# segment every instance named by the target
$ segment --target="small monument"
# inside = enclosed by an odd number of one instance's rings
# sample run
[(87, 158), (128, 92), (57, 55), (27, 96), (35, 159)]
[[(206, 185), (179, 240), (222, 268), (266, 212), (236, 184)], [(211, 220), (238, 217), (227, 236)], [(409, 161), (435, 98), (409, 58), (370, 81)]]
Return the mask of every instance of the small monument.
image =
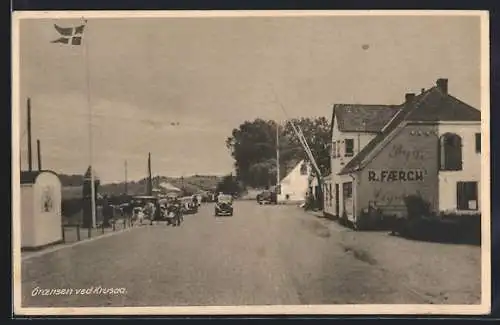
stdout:
[(62, 218), (61, 214), (62, 188), (58, 175), (52, 171), (47, 170), (43, 171), (22, 171), (20, 176), (21, 184), (21, 233), (21, 249), (28, 250), (38, 249), (51, 244), (55, 244), (62, 241)]
[[(83, 186), (83, 222), (82, 226), (85, 228), (93, 227), (92, 212), (92, 201), (91, 196), (92, 198), (91, 183), (91, 167), (90, 165), (84, 175)], [(94, 170), (94, 180), (95, 190), (94, 195), (96, 206), (96, 220), (97, 218), (97, 206), (98, 192), (100, 184), (100, 181)]]

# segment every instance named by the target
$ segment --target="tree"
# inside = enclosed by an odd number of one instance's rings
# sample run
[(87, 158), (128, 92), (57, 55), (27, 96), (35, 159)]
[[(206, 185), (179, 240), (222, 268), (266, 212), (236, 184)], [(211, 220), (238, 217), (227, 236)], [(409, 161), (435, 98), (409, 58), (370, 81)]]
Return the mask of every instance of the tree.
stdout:
[[(236, 174), (239, 180), (248, 186), (261, 187), (276, 184), (276, 133), (277, 123), (273, 121), (268, 121), (261, 119), (257, 119), (251, 122), (247, 121), (232, 131), (232, 136), (226, 140), (226, 145), (235, 161)], [(301, 129), (321, 170), (321, 174), (329, 174), (330, 168), (329, 145), (330, 141), (330, 123), (326, 118), (320, 117), (315, 119), (307, 118), (293, 119), (294, 123)], [(282, 177), (302, 159), (308, 159), (304, 150), (290, 123), (280, 126), (279, 134), (280, 169)]]
[[(331, 128), (330, 123), (325, 117), (319, 117), (315, 119), (308, 118), (292, 119), (294, 124), (301, 129), (314, 157), (322, 175), (328, 175), (330, 171)], [(299, 147), (299, 151), (294, 151), (293, 154), (305, 158), (303, 159), (308, 159), (306, 154), (301, 145), (299, 140), (294, 131), (291, 123), (287, 123), (284, 132), (286, 136), (292, 143), (291, 147)]]
[(218, 193), (220, 192), (228, 194), (237, 195), (241, 193), (242, 189), (236, 178), (231, 174), (223, 177), (221, 181), (217, 184), (216, 191)]
[(263, 181), (266, 185), (269, 180), (260, 179), (258, 180), (254, 178), (256, 172), (262, 174), (262, 168), (252, 168), (254, 165), (268, 161), (276, 156), (276, 148), (275, 139), (276, 123), (273, 121), (268, 121), (261, 119), (257, 119), (252, 122), (246, 121), (237, 128), (233, 130), (232, 135), (226, 141), (226, 146), (231, 150), (231, 154), (235, 161), (236, 174), (239, 180), (247, 185), (254, 186), (261, 186)]

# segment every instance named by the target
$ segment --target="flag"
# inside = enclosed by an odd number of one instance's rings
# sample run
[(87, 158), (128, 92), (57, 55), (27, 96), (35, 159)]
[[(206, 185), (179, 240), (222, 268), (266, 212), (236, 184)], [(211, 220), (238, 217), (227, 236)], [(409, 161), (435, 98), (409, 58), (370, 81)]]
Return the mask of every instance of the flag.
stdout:
[(83, 32), (84, 32), (85, 24), (79, 26), (73, 27), (61, 27), (54, 23), (54, 27), (61, 37), (50, 42), (53, 43), (58, 43), (77, 46), (82, 44)]

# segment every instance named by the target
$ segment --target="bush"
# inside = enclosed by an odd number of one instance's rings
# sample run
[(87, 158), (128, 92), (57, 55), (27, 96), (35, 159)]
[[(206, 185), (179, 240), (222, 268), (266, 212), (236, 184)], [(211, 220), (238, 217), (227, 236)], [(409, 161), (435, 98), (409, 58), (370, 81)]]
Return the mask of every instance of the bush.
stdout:
[(417, 218), (428, 217), (431, 215), (430, 203), (426, 201), (421, 197), (417, 195), (409, 195), (404, 198), (404, 202), (406, 207), (409, 219), (413, 219)]

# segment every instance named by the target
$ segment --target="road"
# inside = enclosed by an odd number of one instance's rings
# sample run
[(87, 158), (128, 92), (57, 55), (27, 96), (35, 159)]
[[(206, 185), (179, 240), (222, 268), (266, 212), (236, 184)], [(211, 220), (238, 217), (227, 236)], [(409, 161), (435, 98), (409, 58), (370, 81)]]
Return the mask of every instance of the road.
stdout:
[[(22, 266), (22, 307), (163, 306), (211, 305), (326, 304), (399, 304), (410, 303), (459, 304), (480, 303), (480, 248), (471, 246), (418, 242), (391, 236), (382, 232), (355, 232), (326, 219), (322, 219), (293, 206), (259, 206), (254, 202), (235, 202), (234, 217), (213, 217), (213, 204), (204, 204), (196, 215), (187, 215), (183, 224), (179, 229), (161, 225), (145, 226), (118, 234), (24, 260)], [(111, 294), (96, 291), (76, 294), (77, 289), (100, 288), (124, 288)], [(68, 289), (49, 294), (44, 289)]]

